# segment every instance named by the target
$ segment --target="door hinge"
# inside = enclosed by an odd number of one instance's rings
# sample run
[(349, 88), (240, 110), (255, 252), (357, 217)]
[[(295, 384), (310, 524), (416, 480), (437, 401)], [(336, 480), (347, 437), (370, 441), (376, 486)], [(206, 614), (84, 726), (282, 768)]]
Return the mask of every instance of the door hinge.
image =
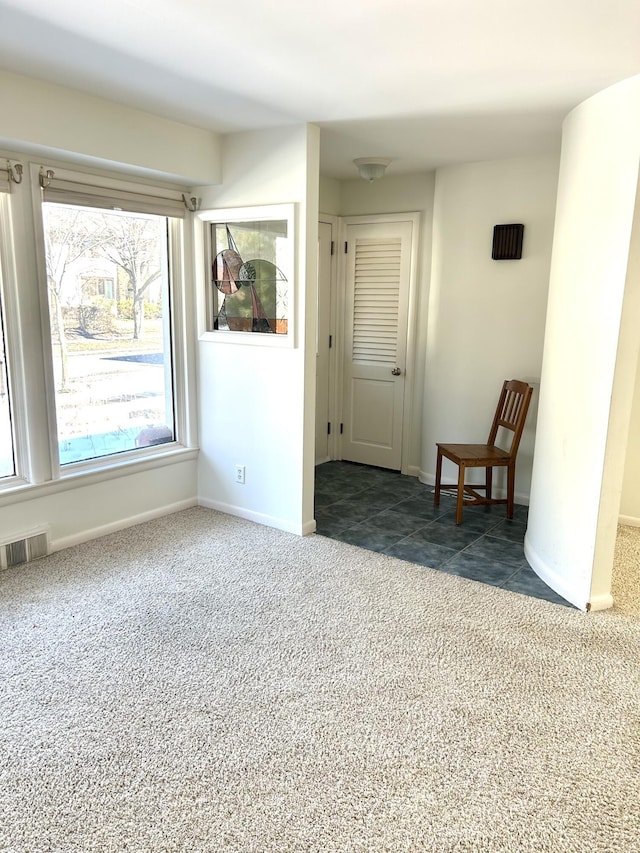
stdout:
[(348, 253), (348, 243), (349, 242), (345, 241), (344, 246), (344, 252), (345, 254)]
[(344, 425), (342, 422), (340, 425), (340, 432), (341, 436), (343, 433)]
[(333, 348), (332, 347), (332, 335), (329, 335), (329, 349)]
[(328, 422), (327, 427), (327, 434), (330, 435), (331, 433), (331, 424), (332, 423)]
[(333, 255), (334, 255), (335, 249), (335, 241), (331, 240), (331, 245), (330, 254)]

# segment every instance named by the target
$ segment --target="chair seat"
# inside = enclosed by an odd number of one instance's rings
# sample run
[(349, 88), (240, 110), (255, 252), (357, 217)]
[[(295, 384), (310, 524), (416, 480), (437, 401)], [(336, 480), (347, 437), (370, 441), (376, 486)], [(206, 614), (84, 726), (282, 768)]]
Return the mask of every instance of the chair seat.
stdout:
[(508, 465), (512, 455), (507, 451), (494, 445), (478, 444), (444, 444), (438, 443), (437, 445), (443, 455), (452, 461), (458, 463), (463, 462), (466, 467), (478, 467)]

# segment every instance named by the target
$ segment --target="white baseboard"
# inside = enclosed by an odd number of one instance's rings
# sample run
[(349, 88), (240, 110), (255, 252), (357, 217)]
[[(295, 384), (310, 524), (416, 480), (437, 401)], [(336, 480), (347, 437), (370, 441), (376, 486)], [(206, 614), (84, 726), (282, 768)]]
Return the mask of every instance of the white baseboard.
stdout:
[(315, 533), (316, 527), (315, 519), (299, 524), (283, 519), (252, 511), (245, 508), (201, 497), (198, 500), (198, 505), (209, 508), (234, 516), (242, 518), (270, 527), (278, 529), (298, 535), (305, 536)]
[(65, 537), (51, 541), (51, 552), (62, 550), (133, 526), (186, 509), (196, 506), (197, 502), (194, 497), (133, 516), (128, 517)]
[(614, 606), (614, 599), (612, 594), (604, 594), (606, 595), (591, 596), (589, 604), (589, 610), (592, 612), (609, 609)]
[(618, 521), (619, 524), (625, 526), (640, 527), (640, 518), (634, 517), (632, 516), (620, 515)]

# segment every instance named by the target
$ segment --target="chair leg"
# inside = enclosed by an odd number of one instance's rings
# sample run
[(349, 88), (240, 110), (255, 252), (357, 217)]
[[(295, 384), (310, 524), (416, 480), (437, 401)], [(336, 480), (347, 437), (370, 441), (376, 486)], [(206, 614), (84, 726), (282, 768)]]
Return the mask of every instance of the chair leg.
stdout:
[(438, 447), (437, 455), (436, 476), (435, 481), (434, 502), (434, 506), (439, 506), (440, 502), (441, 480), (442, 458), (442, 454), (440, 449)]
[(459, 468), (457, 494), (456, 517), (456, 524), (459, 525), (462, 521), (464, 493), (465, 473), (465, 466), (460, 463)]
[(509, 465), (507, 469), (507, 518), (512, 520), (514, 513), (514, 502), (515, 480), (515, 465)]
[(492, 476), (493, 468), (490, 466), (485, 469), (485, 481), (486, 487), (485, 492), (485, 496), (487, 500), (491, 500), (492, 496)]

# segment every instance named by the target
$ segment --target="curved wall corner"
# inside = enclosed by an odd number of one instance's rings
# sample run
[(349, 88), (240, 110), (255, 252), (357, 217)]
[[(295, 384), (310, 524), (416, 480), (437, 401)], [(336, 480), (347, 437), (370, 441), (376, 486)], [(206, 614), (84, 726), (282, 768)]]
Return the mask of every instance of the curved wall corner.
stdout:
[[(630, 413), (612, 410), (616, 372), (619, 368), (619, 348), (640, 161), (640, 75), (616, 85), (590, 98), (571, 112), (564, 123), (537, 428), (525, 554), (535, 572), (559, 594), (583, 610), (611, 607), (610, 580), (620, 489), (605, 481), (605, 464), (619, 465), (616, 456), (624, 457), (624, 444), (615, 452), (609, 438)], [(618, 394), (618, 405), (630, 410), (632, 391), (626, 396)]]

